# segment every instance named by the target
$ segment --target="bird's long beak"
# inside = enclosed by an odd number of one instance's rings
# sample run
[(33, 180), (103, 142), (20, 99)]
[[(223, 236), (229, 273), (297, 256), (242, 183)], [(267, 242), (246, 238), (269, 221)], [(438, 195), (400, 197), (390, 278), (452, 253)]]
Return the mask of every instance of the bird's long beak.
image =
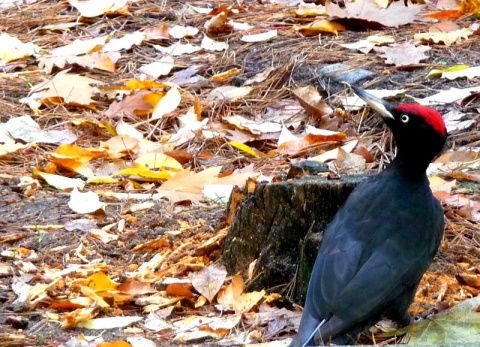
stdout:
[(386, 118), (394, 119), (392, 112), (395, 107), (395, 105), (376, 97), (357, 87), (351, 86), (355, 93), (376, 111), (383, 118), (388, 119)]

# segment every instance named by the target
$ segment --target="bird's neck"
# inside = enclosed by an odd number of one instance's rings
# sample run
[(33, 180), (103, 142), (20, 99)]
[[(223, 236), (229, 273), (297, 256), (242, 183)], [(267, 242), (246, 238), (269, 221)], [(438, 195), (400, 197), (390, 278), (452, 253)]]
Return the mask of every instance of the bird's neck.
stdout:
[(390, 170), (394, 170), (399, 173), (403, 176), (410, 179), (417, 180), (422, 180), (426, 179), (426, 169), (428, 168), (430, 161), (424, 160), (412, 160), (412, 157), (405, 158), (399, 153), (396, 157), (392, 162), (388, 169)]

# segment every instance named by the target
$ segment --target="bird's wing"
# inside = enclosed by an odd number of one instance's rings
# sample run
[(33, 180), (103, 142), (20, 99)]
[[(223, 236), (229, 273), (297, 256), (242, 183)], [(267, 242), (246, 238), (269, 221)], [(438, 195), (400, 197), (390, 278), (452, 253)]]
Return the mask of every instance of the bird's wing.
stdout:
[(394, 239), (387, 239), (382, 246), (374, 251), (367, 260), (363, 263), (354, 276), (339, 292), (335, 302), (342, 303), (336, 307), (341, 308), (334, 314), (346, 320), (350, 319), (353, 321), (362, 321), (377, 314), (377, 312), (383, 312), (388, 304), (408, 289), (417, 284), (429, 264), (430, 260), (428, 255), (424, 254), (426, 250), (414, 252), (409, 252), (409, 250), (401, 249), (401, 245)]
[[(363, 320), (365, 316), (375, 314), (374, 309), (383, 310), (385, 304), (416, 284), (428, 266), (433, 256), (430, 250), (422, 247), (415, 247), (414, 241), (405, 239), (405, 235), (399, 234), (397, 230), (393, 230), (398, 224), (393, 221), (386, 226), (382, 218), (376, 219), (377, 224), (366, 218), (362, 221), (357, 220), (354, 224), (350, 219), (341, 218), (341, 222), (332, 225), (332, 229), (319, 252), (313, 271), (309, 291), (311, 298), (306, 300), (314, 306), (313, 312), (318, 312), (321, 318), (326, 318), (336, 314), (344, 320)], [(352, 226), (364, 236), (360, 241), (357, 235), (352, 235)], [(374, 230), (383, 227), (382, 233), (378, 234)], [(366, 225), (371, 225), (371, 230), (366, 230)]]

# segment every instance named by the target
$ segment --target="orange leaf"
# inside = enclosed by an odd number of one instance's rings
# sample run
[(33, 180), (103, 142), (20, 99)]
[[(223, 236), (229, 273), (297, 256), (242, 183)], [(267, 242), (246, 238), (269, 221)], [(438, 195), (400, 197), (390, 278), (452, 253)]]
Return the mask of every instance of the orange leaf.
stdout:
[(308, 134), (302, 138), (296, 140), (290, 141), (283, 143), (278, 146), (278, 152), (282, 154), (292, 155), (296, 155), (307, 150), (314, 148), (328, 142), (340, 142), (346, 139), (346, 133), (337, 133), (332, 135), (318, 135)]
[(119, 285), (118, 284), (117, 290), (121, 292), (136, 295), (140, 295), (145, 294), (154, 293), (157, 291), (149, 285), (138, 281), (134, 279), (127, 279), (126, 281)]
[(118, 340), (117, 341), (103, 342), (100, 343), (95, 346), (97, 347), (132, 347), (132, 345), (124, 341)]
[(438, 19), (452, 19), (459, 18), (461, 17), (461, 13), (458, 12), (460, 11), (454, 10), (443, 10), (445, 11), (441, 11), (425, 14), (424, 17)]
[(240, 73), (241, 71), (241, 70), (237, 68), (234, 68), (227, 71), (217, 74), (211, 77), (211, 80), (215, 82), (222, 82)]
[(190, 289), (188, 284), (177, 283), (173, 283), (168, 285), (166, 289), (166, 293), (173, 296), (188, 297), (193, 297), (194, 295), (193, 293)]
[(480, 2), (477, 0), (462, 0), (462, 1), (459, 6), (458, 12), (462, 14), (468, 14), (479, 13), (480, 11)]
[(233, 278), (231, 283), (225, 288), (221, 290), (218, 294), (217, 299), (218, 303), (230, 308), (233, 308), (237, 299), (239, 298), (243, 291), (243, 280), (241, 276), (237, 274)]

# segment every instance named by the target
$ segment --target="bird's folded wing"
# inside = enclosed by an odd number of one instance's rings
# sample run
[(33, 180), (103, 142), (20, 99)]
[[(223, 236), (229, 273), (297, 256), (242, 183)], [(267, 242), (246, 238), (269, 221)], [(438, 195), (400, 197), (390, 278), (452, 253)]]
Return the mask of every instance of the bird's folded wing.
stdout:
[(419, 262), (419, 258), (427, 259), (424, 254), (412, 253), (408, 257), (404, 256), (395, 256), (395, 254), (400, 254), (400, 250), (393, 240), (386, 240), (385, 244), (380, 248), (374, 251), (371, 255), (361, 266), (361, 267), (355, 275), (338, 294), (336, 301), (340, 303), (341, 311), (334, 313), (340, 317), (354, 319), (358, 321), (362, 321), (373, 314), (375, 309), (382, 311), (386, 309), (385, 305), (397, 297), (408, 288), (415, 284), (419, 279), (419, 275), (418, 267), (424, 265)]

